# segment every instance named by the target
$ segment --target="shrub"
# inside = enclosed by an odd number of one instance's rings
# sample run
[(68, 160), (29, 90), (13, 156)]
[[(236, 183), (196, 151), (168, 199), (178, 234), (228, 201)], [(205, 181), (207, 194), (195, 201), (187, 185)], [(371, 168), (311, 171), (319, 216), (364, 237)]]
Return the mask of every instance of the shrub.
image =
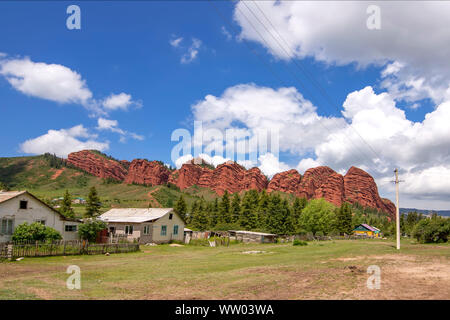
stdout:
[(293, 242), (293, 246), (305, 246), (309, 244), (305, 241), (300, 240), (296, 239)]
[(62, 236), (54, 229), (46, 226), (40, 223), (34, 222), (36, 223), (28, 224), (26, 222), (16, 227), (12, 236), (12, 240), (16, 242), (20, 242), (43, 241), (52, 241), (61, 240)]
[(438, 243), (447, 242), (450, 232), (450, 220), (440, 217), (434, 217), (430, 219), (424, 219), (418, 222), (415, 226), (413, 230), (413, 237), (417, 239), (418, 242), (423, 243)]
[(80, 225), (79, 224), (78, 231), (79, 237), (84, 240), (88, 240), (90, 242), (95, 242), (97, 237), (98, 233), (106, 228), (106, 223), (102, 221), (98, 220), (87, 220), (86, 222)]

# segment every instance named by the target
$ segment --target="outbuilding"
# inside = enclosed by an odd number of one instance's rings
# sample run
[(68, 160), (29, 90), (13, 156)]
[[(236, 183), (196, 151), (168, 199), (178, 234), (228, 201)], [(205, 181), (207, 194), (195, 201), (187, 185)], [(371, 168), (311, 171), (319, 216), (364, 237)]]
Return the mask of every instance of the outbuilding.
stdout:
[(166, 243), (172, 240), (183, 241), (185, 224), (179, 215), (171, 208), (114, 208), (99, 216), (99, 219), (107, 223), (109, 236), (123, 237), (130, 241), (136, 241), (140, 243)]
[(260, 232), (244, 231), (231, 230), (229, 231), (230, 239), (232, 240), (236, 240), (244, 242), (266, 243), (272, 243), (276, 242), (277, 235), (275, 234), (264, 233)]
[(373, 237), (377, 238), (382, 237), (382, 235), (380, 229), (377, 228), (369, 225), (367, 224), (359, 224), (353, 231), (354, 235), (361, 236), (369, 237)]
[(26, 191), (0, 191), (0, 242), (6, 242), (11, 241), (12, 236), (16, 227), (26, 222), (29, 224), (37, 222), (54, 229), (59, 232), (64, 240), (74, 240), (78, 239), (78, 226), (81, 222), (78, 220), (68, 218), (33, 195)]

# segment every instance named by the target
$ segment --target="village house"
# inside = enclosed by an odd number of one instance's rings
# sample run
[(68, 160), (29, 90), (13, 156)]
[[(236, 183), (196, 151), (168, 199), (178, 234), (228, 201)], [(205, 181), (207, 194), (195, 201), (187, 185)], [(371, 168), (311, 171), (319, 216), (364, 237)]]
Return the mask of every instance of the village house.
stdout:
[(272, 243), (276, 242), (277, 234), (272, 234), (259, 232), (245, 231), (241, 231), (231, 230), (229, 231), (230, 239), (232, 240), (236, 240), (241, 241), (245, 243), (247, 242), (264, 243)]
[(361, 236), (369, 237), (373, 237), (377, 238), (382, 237), (382, 233), (381, 233), (380, 229), (377, 228), (369, 225), (367, 224), (359, 224), (353, 231), (354, 235)]
[(184, 233), (185, 223), (178, 214), (175, 213), (172, 208), (114, 208), (99, 216), (99, 219), (107, 223), (109, 236), (124, 236), (127, 240), (136, 241), (140, 243), (166, 243), (172, 240), (184, 241)]
[(78, 226), (81, 221), (67, 218), (60, 213), (37, 198), (27, 191), (0, 191), (0, 242), (6, 242), (11, 241), (13, 233), (16, 227), (26, 222), (29, 224), (37, 222), (54, 229), (59, 232), (64, 240), (74, 240), (78, 239)]

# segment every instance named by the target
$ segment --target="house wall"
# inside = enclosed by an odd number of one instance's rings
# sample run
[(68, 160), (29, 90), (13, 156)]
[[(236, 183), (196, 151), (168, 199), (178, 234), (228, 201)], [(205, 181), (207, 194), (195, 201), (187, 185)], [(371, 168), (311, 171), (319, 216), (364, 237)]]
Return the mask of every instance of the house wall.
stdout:
[[(7, 201), (0, 203), (0, 223), (3, 218), (13, 219), (13, 230), (18, 226), (26, 222), (30, 224), (35, 222), (38, 220), (45, 220), (45, 225), (55, 229), (60, 233), (64, 240), (74, 240), (78, 239), (78, 232), (65, 232), (65, 225), (79, 225), (78, 222), (67, 221), (63, 220), (61, 216), (43, 204), (27, 194), (23, 194)], [(11, 240), (11, 235), (0, 234), (0, 242), (6, 242)], [(28, 202), (27, 209), (20, 209), (20, 201), (24, 200)], [(0, 231), (1, 233), (1, 226)]]
[[(126, 236), (127, 240), (132, 241), (137, 240), (141, 243), (148, 243), (152, 242), (153, 223), (149, 222), (141, 223), (126, 223), (108, 222), (108, 231), (111, 227), (115, 227), (115, 234), (120, 235), (125, 235), (126, 226), (133, 226), (133, 233)], [(149, 234), (147, 235), (144, 234), (144, 226), (149, 225)]]
[[(153, 242), (158, 243), (163, 243), (168, 242), (172, 240), (184, 241), (184, 232), (185, 224), (181, 218), (176, 214), (174, 212), (170, 212), (165, 215), (157, 220), (153, 223)], [(161, 230), (163, 225), (167, 226), (167, 231), (165, 236), (161, 235)], [(178, 234), (176, 235), (173, 234), (175, 224), (178, 225)], [(171, 213), (173, 214), (172, 219), (169, 219)]]

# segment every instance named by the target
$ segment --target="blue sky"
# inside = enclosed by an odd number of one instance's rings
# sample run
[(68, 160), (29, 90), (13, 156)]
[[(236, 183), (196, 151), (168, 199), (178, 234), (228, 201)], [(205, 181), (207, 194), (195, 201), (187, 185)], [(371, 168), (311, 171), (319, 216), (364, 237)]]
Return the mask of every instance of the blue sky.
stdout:
[[(270, 7), (269, 1), (260, 2), (260, 9), (265, 10), (275, 29), (293, 44), (293, 56), (286, 57), (258, 36), (239, 14), (247, 9), (243, 5), (224, 1), (174, 2), (143, 1), (135, 2), (106, 1), (94, 2), (0, 2), (0, 50), (4, 64), (12, 60), (23, 61), (28, 58), (33, 63), (45, 63), (44, 67), (55, 64), (79, 75), (85, 89), (92, 94), (88, 102), (62, 102), (38, 91), (45, 85), (46, 71), (38, 74), (45, 79), (34, 79), (37, 87), (20, 89), (11, 82), (12, 77), (22, 77), (2, 72), (0, 78), (2, 126), (1, 156), (17, 156), (45, 152), (46, 143), (38, 148), (33, 140), (47, 134), (49, 130), (66, 130), (82, 125), (82, 133), (75, 140), (92, 140), (106, 145), (104, 152), (120, 159), (144, 158), (161, 160), (172, 165), (171, 152), (176, 142), (171, 141), (171, 133), (179, 127), (192, 131), (193, 120), (218, 121), (214, 103), (206, 105), (211, 112), (198, 113), (208, 94), (226, 103), (226, 90), (245, 83), (250, 86), (230, 93), (230, 100), (235, 101), (245, 93), (258, 94), (264, 89), (271, 89), (270, 95), (276, 98), (287, 98), (277, 89), (293, 87), (303, 98), (295, 100), (301, 110), (306, 100), (315, 107), (309, 114), (324, 121), (319, 125), (334, 132), (337, 126), (355, 121), (357, 112), (348, 108), (349, 117), (343, 117), (344, 101), (360, 103), (363, 98), (379, 100), (386, 92), (386, 106), (395, 105), (394, 114), (404, 111), (405, 125), (421, 124), (445, 99), (427, 89), (426, 82), (412, 92), (405, 89), (406, 75), (391, 73), (394, 77), (388, 87), (384, 81), (389, 78), (382, 75), (389, 65), (399, 60), (403, 65), (428, 65), (408, 56), (401, 49), (390, 51), (373, 40), (368, 45), (351, 34), (342, 35), (341, 43), (360, 42), (360, 46), (368, 46), (367, 51), (343, 56), (345, 49), (334, 47), (328, 35), (318, 38), (326, 53), (322, 56), (309, 39), (283, 32), (284, 25), (276, 19), (277, 10), (291, 10), (288, 6)], [(378, 141), (376, 130), (365, 133), (363, 124), (350, 129), (357, 135), (350, 137), (349, 145), (359, 145), (353, 150), (339, 150), (332, 154), (333, 138), (322, 133), (305, 138), (324, 145), (316, 148), (307, 143), (299, 145), (294, 142), (283, 145), (276, 164), (280, 169), (295, 168), (302, 172), (308, 164), (323, 164), (343, 173), (353, 164), (364, 168), (376, 178), (378, 183), (387, 185), (380, 191), (387, 196), (392, 195), (392, 188), (386, 184), (394, 167), (402, 164), (400, 152), (383, 159), (388, 164), (382, 167), (370, 160), (355, 161), (359, 158), (375, 157), (370, 148), (380, 155), (394, 134), (382, 141)], [(100, 114), (87, 105), (102, 104), (109, 96), (122, 94), (129, 95), (129, 105), (107, 110)], [(442, 163), (420, 162), (406, 164), (402, 173), (411, 175), (444, 165), (449, 153), (441, 155)], [(68, 30), (66, 26), (66, 7), (76, 3), (81, 9), (81, 30)], [(442, 207), (447, 205), (448, 194), (433, 193), (418, 202), (415, 186), (411, 186), (409, 205), (424, 205), (437, 198)], [(240, 126), (250, 128), (250, 116), (231, 115), (233, 123), (242, 122)], [(296, 111), (289, 127), (290, 138), (296, 135), (294, 123), (301, 122)], [(99, 118), (118, 122), (99, 130)], [(319, 86), (314, 85), (300, 68), (299, 64), (306, 68)], [(276, 105), (272, 109), (277, 116), (286, 111)], [(424, 71), (418, 69), (417, 74), (425, 78), (431, 68)], [(189, 50), (196, 50), (195, 56), (189, 61)], [(267, 24), (259, 29), (260, 34), (267, 31)], [(324, 90), (332, 102), (332, 106), (324, 97)], [(408, 144), (413, 144), (414, 136), (408, 136)], [(275, 172), (269, 165), (269, 176)], [(172, 41), (182, 38), (176, 46)], [(366, 20), (364, 11), (359, 19)], [(386, 36), (386, 44), (393, 40)], [(447, 146), (444, 141), (439, 150)], [(380, 52), (373, 57), (370, 52)], [(354, 100), (348, 98), (354, 92)], [(22, 146), (28, 140), (28, 148)], [(351, 133), (342, 133), (348, 138)], [(299, 140), (303, 131), (299, 129)]]

